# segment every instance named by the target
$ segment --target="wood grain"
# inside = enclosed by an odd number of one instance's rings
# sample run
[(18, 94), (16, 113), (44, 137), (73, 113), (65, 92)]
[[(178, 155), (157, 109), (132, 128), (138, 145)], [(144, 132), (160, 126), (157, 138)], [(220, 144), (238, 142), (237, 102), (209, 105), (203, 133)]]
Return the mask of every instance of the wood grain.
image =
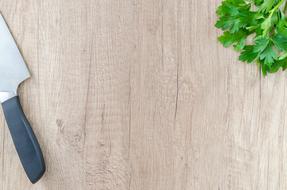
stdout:
[(186, 0), (57, 0), (28, 0), (24, 1), (10, 0), (0, 0), (0, 8), (10, 27), (32, 73), (32, 78), (24, 83), (19, 90), (24, 109), (42, 146), (47, 166), (47, 172), (38, 184), (32, 185), (27, 179), (18, 159), (2, 114), (0, 118), (0, 190), (207, 190), (282, 190), (287, 188), (287, 134), (285, 117), (287, 105), (285, 102), (286, 76), (283, 72), (263, 78), (255, 65), (246, 65), (237, 61), (237, 54), (230, 49), (225, 49), (215, 40), (220, 33), (214, 26), (216, 19), (215, 10), (220, 0), (204, 0), (200, 1)]

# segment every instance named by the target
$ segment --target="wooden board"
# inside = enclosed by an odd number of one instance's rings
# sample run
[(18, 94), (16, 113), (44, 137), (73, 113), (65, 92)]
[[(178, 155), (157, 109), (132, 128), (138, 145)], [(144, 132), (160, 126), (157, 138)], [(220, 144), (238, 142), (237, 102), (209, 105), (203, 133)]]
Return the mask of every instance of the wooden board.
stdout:
[(285, 118), (286, 114), (286, 76), (283, 72), (263, 78), (255, 65), (246, 65), (237, 61), (237, 54), (230, 49), (225, 49), (215, 40), (221, 32), (213, 27), (216, 20), (215, 9), (221, 0), (68, 0), (28, 0), (24, 1), (10, 0), (1, 0), (0, 8), (12, 31), (31, 71), (33, 77), (24, 83), (19, 90), (24, 109), (42, 146), (47, 166), (47, 173), (36, 185), (30, 185), (21, 166), (2, 115), (0, 121), (0, 190), (7, 190), (238, 190), (242, 189), (253, 190), (283, 190), (287, 188), (287, 134)]

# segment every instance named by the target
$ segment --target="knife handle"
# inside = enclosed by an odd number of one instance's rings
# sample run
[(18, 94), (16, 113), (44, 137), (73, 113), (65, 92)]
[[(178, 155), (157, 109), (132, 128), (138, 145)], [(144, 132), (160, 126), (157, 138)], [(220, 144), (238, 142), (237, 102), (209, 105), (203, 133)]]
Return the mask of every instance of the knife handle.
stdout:
[(22, 109), (18, 96), (16, 96), (2, 103), (2, 106), (8, 127), (10, 131), (13, 141), (20, 159), (24, 169), (29, 179), (32, 183), (36, 183), (43, 175), (45, 171), (45, 165), (42, 153), (39, 144), (35, 135)]

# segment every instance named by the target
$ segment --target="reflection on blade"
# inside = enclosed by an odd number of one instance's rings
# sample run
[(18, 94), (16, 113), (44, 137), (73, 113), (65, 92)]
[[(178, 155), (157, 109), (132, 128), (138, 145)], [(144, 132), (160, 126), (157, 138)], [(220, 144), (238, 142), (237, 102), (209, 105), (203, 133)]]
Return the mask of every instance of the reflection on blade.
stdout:
[(1, 91), (8, 92), (16, 92), (19, 84), (26, 79), (30, 77), (30, 75), (27, 67), (26, 66), (22, 56), (17, 46), (15, 41), (8, 28), (3, 17), (0, 14), (0, 93)]

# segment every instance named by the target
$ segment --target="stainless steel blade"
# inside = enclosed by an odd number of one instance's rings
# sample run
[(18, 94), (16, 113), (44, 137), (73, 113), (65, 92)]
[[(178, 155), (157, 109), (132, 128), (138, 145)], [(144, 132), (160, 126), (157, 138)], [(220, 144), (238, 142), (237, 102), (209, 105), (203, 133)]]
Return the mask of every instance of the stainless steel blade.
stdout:
[(0, 13), (0, 92), (12, 93), (17, 94), (17, 89), (20, 83), (30, 77), (30, 74), (28, 69), (14, 39), (2, 15)]

